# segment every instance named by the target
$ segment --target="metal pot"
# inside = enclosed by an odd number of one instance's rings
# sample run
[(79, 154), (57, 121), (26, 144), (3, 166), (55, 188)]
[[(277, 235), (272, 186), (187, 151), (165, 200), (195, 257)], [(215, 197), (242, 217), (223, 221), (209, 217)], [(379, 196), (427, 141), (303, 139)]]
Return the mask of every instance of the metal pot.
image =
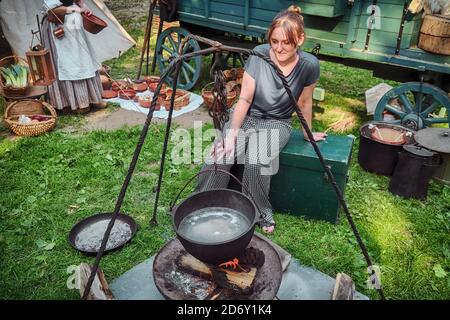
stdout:
[(440, 159), (438, 154), (430, 151), (418, 146), (410, 145), (406, 145), (402, 148), (404, 149), (399, 155), (399, 159), (389, 184), (389, 190), (394, 194), (407, 198), (425, 199), (427, 196), (429, 181), (433, 173), (440, 165)]
[[(200, 260), (207, 263), (216, 264), (228, 261), (240, 255), (246, 248), (253, 237), (255, 226), (259, 219), (258, 212), (254, 203), (251, 199), (242, 193), (234, 190), (226, 189), (213, 189), (205, 191), (194, 193), (174, 208), (172, 215), (173, 222), (173, 226), (178, 238), (188, 253)], [(236, 210), (243, 214), (251, 222), (242, 234), (224, 242), (212, 243), (198, 242), (187, 238), (178, 232), (179, 226), (182, 220), (189, 214), (193, 212), (208, 207), (222, 207)]]
[[(387, 176), (391, 176), (398, 160), (398, 153), (402, 151), (403, 145), (415, 144), (414, 135), (414, 131), (399, 125), (391, 124), (380, 122), (370, 122), (363, 125), (360, 129), (360, 139), (358, 159), (359, 164), (367, 171)], [(374, 135), (380, 129), (398, 130), (400, 139), (388, 140), (383, 141), (380, 137), (380, 135)]]

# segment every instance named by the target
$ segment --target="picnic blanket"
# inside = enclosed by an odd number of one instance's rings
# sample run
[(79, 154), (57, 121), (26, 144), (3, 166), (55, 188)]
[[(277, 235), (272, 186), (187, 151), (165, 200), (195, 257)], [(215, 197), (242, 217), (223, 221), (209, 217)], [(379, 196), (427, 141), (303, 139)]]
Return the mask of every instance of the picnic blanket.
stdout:
[[(149, 108), (144, 108), (139, 105), (139, 103), (132, 100), (128, 100), (122, 99), (117, 97), (112, 99), (104, 99), (105, 102), (111, 102), (118, 103), (121, 108), (146, 114), (149, 112)], [(173, 113), (172, 118), (175, 118), (181, 115), (192, 111), (197, 109), (203, 102), (203, 98), (199, 95), (190, 92), (190, 97), (189, 104), (179, 110), (174, 110)], [(162, 107), (160, 110), (154, 110), (153, 117), (164, 119), (168, 119), (169, 112)], [(153, 97), (153, 93), (148, 90), (144, 92), (137, 93), (138, 96), (149, 95)]]

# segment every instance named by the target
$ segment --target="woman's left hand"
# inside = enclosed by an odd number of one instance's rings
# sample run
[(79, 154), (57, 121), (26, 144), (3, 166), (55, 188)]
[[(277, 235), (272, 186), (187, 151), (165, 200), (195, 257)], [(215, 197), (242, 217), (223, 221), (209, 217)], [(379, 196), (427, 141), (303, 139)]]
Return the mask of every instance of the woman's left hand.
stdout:
[(87, 16), (91, 16), (92, 14), (92, 10), (91, 10), (85, 5), (81, 10), (82, 13), (86, 13)]
[[(313, 136), (315, 141), (322, 141), (326, 139), (327, 135), (326, 133), (322, 132), (313, 132)], [(304, 135), (304, 139), (308, 141), (309, 141), (309, 139), (307, 135)]]

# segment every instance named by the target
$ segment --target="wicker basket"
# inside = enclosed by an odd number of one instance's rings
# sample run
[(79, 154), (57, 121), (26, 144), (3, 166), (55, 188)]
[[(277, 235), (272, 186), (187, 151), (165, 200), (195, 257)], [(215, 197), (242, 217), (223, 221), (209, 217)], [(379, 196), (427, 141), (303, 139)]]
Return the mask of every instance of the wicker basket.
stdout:
[[(212, 107), (214, 101), (214, 97), (211, 90), (213, 85), (214, 85), (214, 81), (206, 85), (202, 90), (201, 94), (207, 107), (210, 108)], [(230, 91), (228, 87), (227, 90), (227, 107), (230, 108), (233, 104), (236, 99), (237, 95), (237, 91), (233, 87)]]
[(226, 81), (236, 81), (239, 83), (243, 82), (242, 81), (243, 76), (244, 72), (244, 68), (231, 68), (233, 69), (224, 70), (224, 74)]
[[(190, 101), (190, 93), (187, 91), (181, 89), (177, 89), (176, 92), (176, 96), (174, 100), (174, 110), (179, 110), (183, 107), (188, 105)], [(158, 105), (159, 105), (163, 107), (168, 111), (170, 110), (171, 99), (173, 90), (170, 87), (163, 92), (161, 89), (161, 93), (158, 97)]]
[[(30, 71), (28, 71), (27, 80), (27, 86), (25, 87), (16, 87), (6, 86), (5, 84), (5, 80), (1, 74), (0, 75), (0, 86), (2, 89), (5, 96), (14, 97), (26, 96), (25, 95), (28, 87), (30, 83), (31, 76)], [(15, 55), (13, 56), (7, 56), (0, 60), (0, 67), (8, 67), (14, 64), (19, 64), (17, 63), (23, 62), (28, 68), (29, 70), (29, 65), (27, 61), (24, 59)]]
[[(57, 115), (55, 109), (48, 103), (37, 100), (26, 99), (28, 100), (17, 101), (10, 104), (5, 111), (4, 120), (12, 132), (20, 136), (37, 136), (53, 129), (56, 124)], [(49, 119), (34, 123), (23, 124), (18, 121), (20, 115), (32, 116), (35, 115), (46, 115)]]

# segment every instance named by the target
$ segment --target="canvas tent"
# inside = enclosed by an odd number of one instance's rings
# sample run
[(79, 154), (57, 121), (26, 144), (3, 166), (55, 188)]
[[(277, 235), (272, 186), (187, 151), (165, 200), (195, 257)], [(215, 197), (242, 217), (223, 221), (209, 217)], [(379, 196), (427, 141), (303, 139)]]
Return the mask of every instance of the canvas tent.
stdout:
[[(21, 57), (25, 57), (25, 53), (30, 47), (32, 37), (31, 30), (38, 30), (36, 15), (38, 14), (41, 20), (44, 14), (43, 7), (43, 0), (0, 0), (0, 23), (4, 34), (14, 53)], [(92, 11), (96, 15), (107, 22), (109, 26), (96, 35), (88, 34), (98, 59), (102, 62), (109, 59), (118, 57), (120, 53), (123, 53), (136, 44), (131, 37), (114, 17), (102, 0), (85, 0), (85, 2)]]

